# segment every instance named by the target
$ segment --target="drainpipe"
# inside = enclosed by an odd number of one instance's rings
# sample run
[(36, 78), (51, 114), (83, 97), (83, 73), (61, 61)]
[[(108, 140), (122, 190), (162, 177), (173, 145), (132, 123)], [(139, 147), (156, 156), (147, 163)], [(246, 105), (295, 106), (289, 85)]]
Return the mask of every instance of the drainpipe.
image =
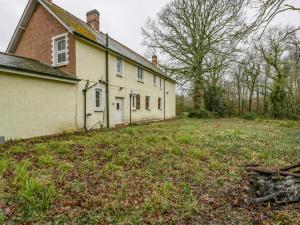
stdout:
[[(110, 121), (109, 114), (110, 110), (109, 105), (109, 54), (107, 49), (106, 51), (106, 102), (107, 118), (107, 128), (111, 127), (110, 126), (110, 122), (108, 121)], [(109, 36), (110, 35), (106, 34), (106, 47), (110, 46), (109, 45)]]
[(166, 111), (165, 106), (166, 108), (166, 103), (165, 96), (166, 98), (165, 84), (166, 79), (164, 79), (164, 120), (166, 120)]
[(86, 114), (87, 110), (87, 103), (86, 105), (87, 101), (87, 94), (86, 96), (89, 84), (89, 79), (86, 84), (84, 90), (83, 88), (84, 102), (84, 130), (87, 131), (87, 112)]
[(132, 90), (130, 94), (129, 93), (130, 101), (130, 126), (132, 123)]

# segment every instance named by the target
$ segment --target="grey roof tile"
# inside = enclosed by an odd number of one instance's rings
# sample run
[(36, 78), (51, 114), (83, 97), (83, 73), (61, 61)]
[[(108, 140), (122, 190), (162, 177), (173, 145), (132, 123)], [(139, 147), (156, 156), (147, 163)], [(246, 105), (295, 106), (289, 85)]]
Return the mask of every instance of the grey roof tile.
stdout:
[(0, 52), (0, 67), (3, 68), (16, 70), (26, 72), (30, 72), (35, 73), (41, 75), (51, 76), (68, 79), (74, 80), (78, 80), (77, 78), (58, 69), (51, 67), (51, 66), (36, 60), (22, 57)]

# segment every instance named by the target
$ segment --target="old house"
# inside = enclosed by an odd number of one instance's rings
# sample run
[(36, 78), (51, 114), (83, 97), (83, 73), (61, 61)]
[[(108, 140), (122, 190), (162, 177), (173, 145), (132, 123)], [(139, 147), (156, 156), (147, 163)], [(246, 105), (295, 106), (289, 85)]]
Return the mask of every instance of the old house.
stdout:
[(156, 55), (152, 57), (152, 63), (109, 36), (101, 32), (100, 14), (96, 9), (86, 13), (87, 19), (83, 21), (56, 5), (50, 0), (30, 0), (14, 33), (6, 53), (0, 53), (0, 135), (7, 139), (16, 138), (24, 138), (52, 134), (70, 130), (83, 129), (87, 130), (133, 123), (140, 123), (148, 121), (157, 121), (176, 117), (175, 109), (176, 105), (175, 82), (156, 66), (158, 62)]

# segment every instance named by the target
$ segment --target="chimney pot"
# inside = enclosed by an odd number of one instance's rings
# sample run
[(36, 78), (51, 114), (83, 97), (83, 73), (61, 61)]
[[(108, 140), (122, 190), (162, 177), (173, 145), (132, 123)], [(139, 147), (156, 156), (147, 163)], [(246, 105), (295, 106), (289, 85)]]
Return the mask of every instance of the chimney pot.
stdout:
[(155, 66), (159, 65), (158, 64), (158, 57), (155, 55), (153, 55), (152, 58), (152, 64)]
[(94, 9), (95, 10), (92, 10), (86, 13), (87, 20), (87, 24), (91, 26), (93, 28), (98, 31), (100, 30), (100, 14), (98, 10)]

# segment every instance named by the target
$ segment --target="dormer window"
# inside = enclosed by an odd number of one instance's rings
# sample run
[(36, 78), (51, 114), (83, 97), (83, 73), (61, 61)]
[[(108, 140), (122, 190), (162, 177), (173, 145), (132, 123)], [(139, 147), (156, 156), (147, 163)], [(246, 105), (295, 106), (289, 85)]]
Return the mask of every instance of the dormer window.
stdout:
[(53, 53), (53, 66), (62, 66), (68, 64), (68, 39), (67, 34), (62, 34), (64, 35), (61, 35), (54, 37), (52, 41)]

